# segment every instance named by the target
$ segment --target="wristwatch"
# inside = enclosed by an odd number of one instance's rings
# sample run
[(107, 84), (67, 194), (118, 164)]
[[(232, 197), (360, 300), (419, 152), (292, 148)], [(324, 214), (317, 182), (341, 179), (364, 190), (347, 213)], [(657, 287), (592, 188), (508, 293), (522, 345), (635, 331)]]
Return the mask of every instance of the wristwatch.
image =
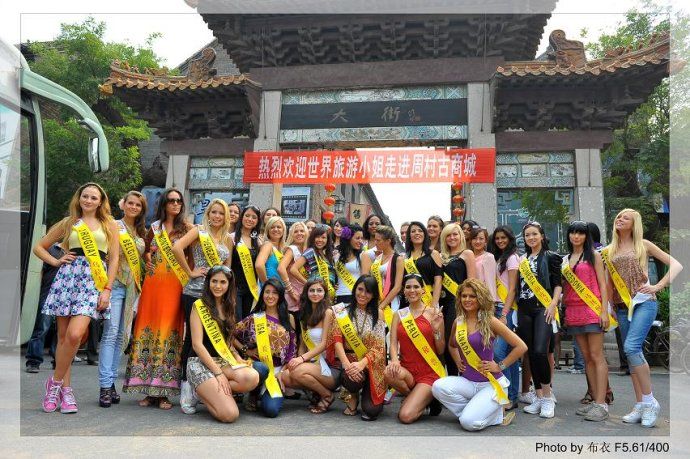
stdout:
[(498, 364), (499, 367), (501, 371), (504, 371), (506, 369), (506, 365), (505, 365), (504, 361), (500, 361)]

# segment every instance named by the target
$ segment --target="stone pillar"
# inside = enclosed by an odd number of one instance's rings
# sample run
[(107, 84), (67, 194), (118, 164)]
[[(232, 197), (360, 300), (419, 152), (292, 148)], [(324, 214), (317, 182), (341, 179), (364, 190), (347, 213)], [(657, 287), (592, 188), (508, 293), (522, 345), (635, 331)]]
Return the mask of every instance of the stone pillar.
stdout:
[[(281, 101), (281, 91), (264, 91), (261, 96), (261, 104), (260, 123), (257, 137), (254, 142), (254, 151), (278, 151), (279, 147), (278, 136), (279, 136)], [(264, 184), (250, 184), (249, 202), (254, 205), (258, 206), (262, 211), (268, 207), (273, 206), (280, 208), (280, 185)]]
[(602, 238), (602, 243), (605, 243), (606, 233), (606, 227), (602, 175), (600, 153), (600, 149), (575, 149), (576, 184), (575, 197), (579, 219), (588, 222), (593, 222), (599, 226)]
[[(492, 131), (492, 117), (491, 94), (488, 83), (468, 83), (467, 87), (468, 93), (468, 148), (486, 148), (495, 147), (495, 135)], [(491, 231), (497, 225), (497, 191), (495, 183), (470, 184), (465, 187), (468, 203), (466, 207), (467, 213), (465, 218), (474, 220)]]

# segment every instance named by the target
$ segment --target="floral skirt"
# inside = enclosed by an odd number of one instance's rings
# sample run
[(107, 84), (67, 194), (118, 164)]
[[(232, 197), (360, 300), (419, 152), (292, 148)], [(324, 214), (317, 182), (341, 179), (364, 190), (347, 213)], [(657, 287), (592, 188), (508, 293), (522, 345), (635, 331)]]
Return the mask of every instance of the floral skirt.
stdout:
[(182, 286), (174, 273), (168, 271), (165, 263), (159, 263), (152, 275), (147, 276), (143, 284), (132, 339), (132, 345), (122, 391), (132, 393), (141, 393), (156, 397), (164, 397), (178, 395), (180, 391), (181, 367), (181, 359), (183, 339), (184, 313), (181, 304)]
[(101, 312), (97, 311), (98, 300), (100, 293), (95, 285), (88, 260), (83, 256), (77, 256), (71, 264), (64, 264), (59, 268), (51, 286), (48, 295), (41, 311), (45, 315), (64, 317), (83, 315), (96, 319), (110, 319), (110, 307)]

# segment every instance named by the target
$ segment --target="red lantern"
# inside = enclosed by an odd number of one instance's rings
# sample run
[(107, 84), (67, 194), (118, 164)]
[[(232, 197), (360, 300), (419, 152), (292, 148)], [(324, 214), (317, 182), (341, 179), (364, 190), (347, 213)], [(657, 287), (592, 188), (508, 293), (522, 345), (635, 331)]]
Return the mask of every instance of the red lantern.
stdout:
[(460, 208), (454, 208), (452, 211), (453, 215), (456, 217), (461, 217), (464, 213), (465, 212), (464, 209)]
[(464, 202), (464, 196), (457, 194), (456, 196), (455, 194), (452, 198), (453, 203), (458, 204)]
[(327, 221), (331, 221), (334, 218), (335, 214), (331, 211), (326, 211), (322, 213), (323, 218)]
[(324, 198), (324, 204), (326, 204), (326, 206), (331, 207), (335, 204), (335, 198), (334, 198), (331, 196), (326, 196), (328, 197)]
[(324, 187), (327, 192), (330, 193), (334, 192), (336, 188), (336, 185), (334, 184), (325, 184)]
[(462, 188), (463, 184), (459, 182), (452, 184), (452, 189), (455, 191), (460, 191)]

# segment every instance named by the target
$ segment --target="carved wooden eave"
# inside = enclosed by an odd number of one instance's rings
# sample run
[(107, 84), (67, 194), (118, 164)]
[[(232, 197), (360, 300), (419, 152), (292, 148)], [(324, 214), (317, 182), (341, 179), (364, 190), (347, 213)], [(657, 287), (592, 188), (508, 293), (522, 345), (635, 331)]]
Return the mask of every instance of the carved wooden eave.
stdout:
[(258, 15), (205, 14), (200, 8), (203, 19), (243, 73), (253, 68), (367, 62), (436, 58), (500, 56), (507, 60), (528, 59), (535, 56), (549, 14), (433, 15), (415, 15), (411, 14), (377, 15), (327, 14)]
[(111, 65), (111, 74), (99, 88), (103, 96), (115, 95), (130, 107), (154, 129), (159, 137), (170, 140), (204, 138), (228, 138), (241, 136), (256, 137), (259, 124), (261, 86), (246, 75), (215, 75), (213, 70), (201, 65), (190, 65), (189, 76), (176, 76), (167, 74), (167, 70), (138, 69), (117, 61)]
[(622, 126), (625, 118), (644, 102), (652, 91), (669, 73), (669, 34), (661, 34), (651, 37), (648, 41), (632, 46), (608, 51), (602, 59), (587, 61), (584, 57), (584, 48), (578, 50), (577, 42), (563, 39), (561, 44), (566, 48), (558, 50), (558, 43), (549, 54), (550, 61), (521, 61), (507, 62), (498, 68), (492, 82), (494, 106), (494, 127), (496, 131), (511, 129), (535, 130), (562, 129), (614, 129)]

